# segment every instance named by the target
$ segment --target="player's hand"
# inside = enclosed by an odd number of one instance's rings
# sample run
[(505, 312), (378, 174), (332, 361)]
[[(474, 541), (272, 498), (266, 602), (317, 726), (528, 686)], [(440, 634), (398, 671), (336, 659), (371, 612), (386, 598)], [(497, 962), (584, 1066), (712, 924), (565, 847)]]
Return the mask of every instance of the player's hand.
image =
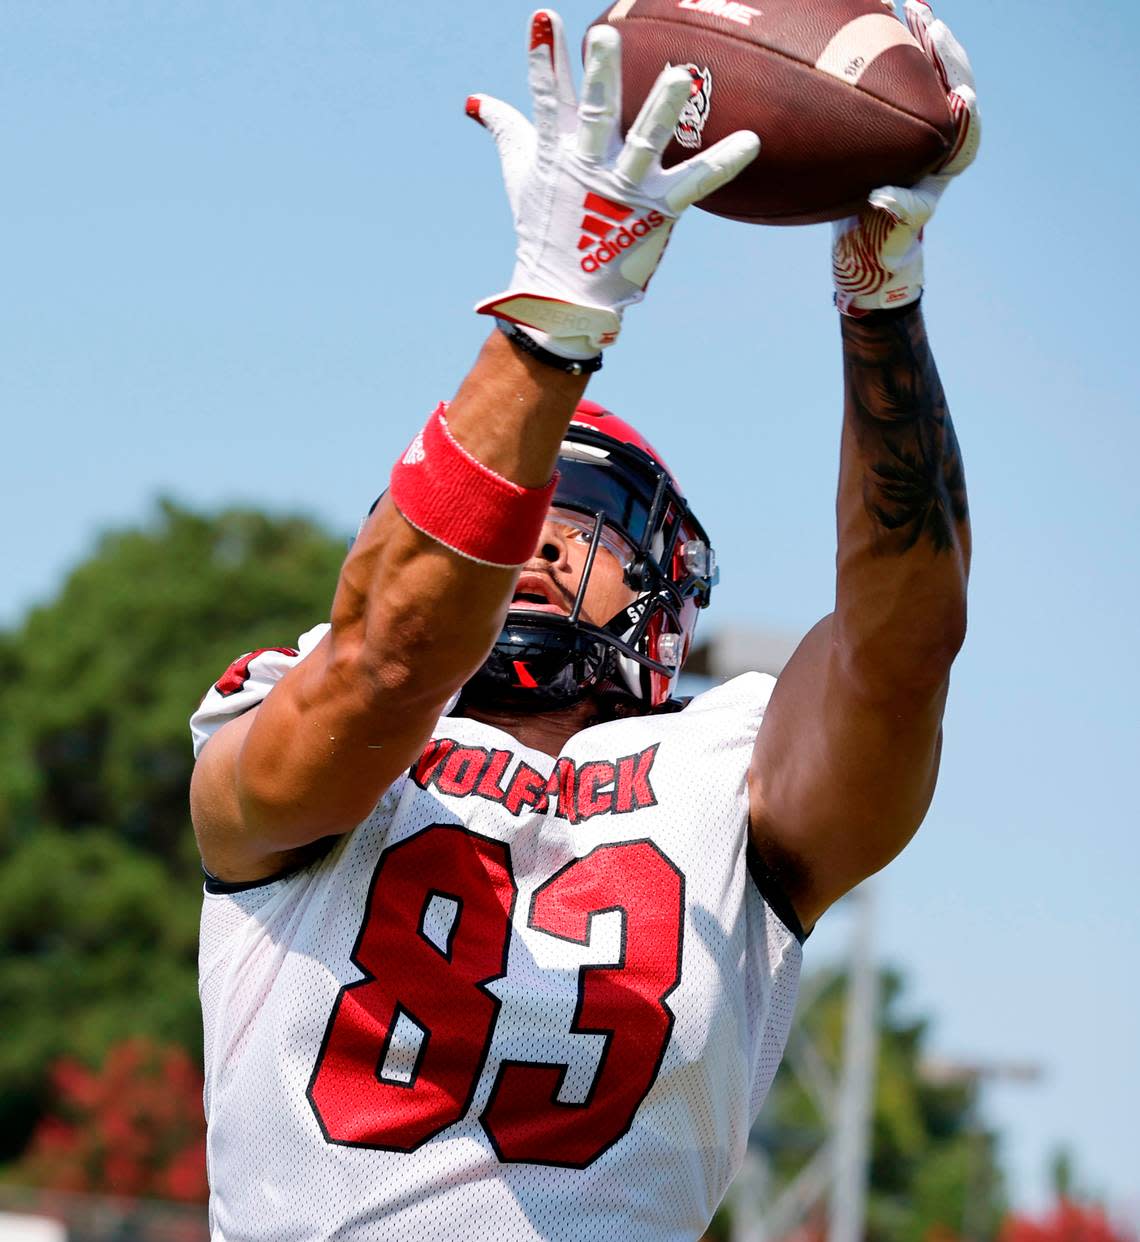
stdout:
[(837, 306), (842, 313), (856, 316), (877, 309), (905, 306), (919, 299), (923, 286), (922, 232), (950, 181), (973, 162), (980, 142), (981, 130), (972, 69), (964, 49), (924, 0), (905, 0), (905, 14), (908, 27), (932, 63), (944, 87), (957, 132), (953, 148), (938, 172), (922, 179), (914, 188), (884, 187), (873, 191), (859, 215), (834, 223), (832, 263)]
[(533, 125), (511, 106), (485, 95), (470, 96), (466, 111), (496, 138), (517, 236), (516, 265), (508, 290), (478, 304), (477, 311), (516, 321), (548, 349), (568, 358), (587, 358), (617, 339), (624, 307), (641, 300), (663, 252), (676, 218), (689, 205), (724, 185), (759, 153), (760, 140), (747, 130), (735, 133), (694, 158), (665, 171), (660, 159), (691, 93), (689, 71), (676, 67), (662, 72), (624, 142), (620, 136), (621, 98), (620, 35), (611, 26), (594, 27), (587, 37), (581, 101), (575, 95), (561, 19), (552, 10), (537, 10), (529, 27), (529, 76), (534, 116)]

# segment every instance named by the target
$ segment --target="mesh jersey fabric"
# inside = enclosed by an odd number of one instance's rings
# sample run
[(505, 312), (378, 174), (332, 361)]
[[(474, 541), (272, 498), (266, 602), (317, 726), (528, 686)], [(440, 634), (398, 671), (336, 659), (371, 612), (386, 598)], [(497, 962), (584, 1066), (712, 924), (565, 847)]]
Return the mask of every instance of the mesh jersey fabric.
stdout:
[[(238, 892), (206, 892), (201, 925), (200, 988), (204, 1018), (211, 1231), (214, 1242), (281, 1242), (469, 1239), (478, 1242), (554, 1239), (676, 1242), (700, 1236), (741, 1162), (748, 1132), (770, 1085), (789, 1033), (801, 963), (801, 945), (752, 882), (747, 865), (747, 765), (774, 679), (749, 673), (692, 700), (683, 711), (600, 723), (573, 736), (557, 758), (525, 748), (506, 732), (466, 718), (443, 716), (422, 759), (387, 791), (368, 818), (318, 862), (296, 873)], [(228, 718), (253, 705), (320, 637), (311, 631), (297, 656), (271, 652), (247, 662), (247, 681), (224, 697), (212, 690), (192, 722), (198, 747)]]

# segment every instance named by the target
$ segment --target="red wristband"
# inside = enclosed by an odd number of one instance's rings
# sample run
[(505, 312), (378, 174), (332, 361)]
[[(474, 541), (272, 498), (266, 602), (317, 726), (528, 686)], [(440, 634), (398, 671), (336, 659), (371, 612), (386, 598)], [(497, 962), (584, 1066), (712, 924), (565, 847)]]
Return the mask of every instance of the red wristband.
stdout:
[(555, 490), (558, 474), (543, 488), (526, 488), (496, 473), (471, 456), (451, 435), (445, 415), (446, 403), (441, 403), (391, 472), (390, 493), (396, 508), (410, 525), (456, 553), (481, 564), (511, 569), (525, 563), (534, 553)]

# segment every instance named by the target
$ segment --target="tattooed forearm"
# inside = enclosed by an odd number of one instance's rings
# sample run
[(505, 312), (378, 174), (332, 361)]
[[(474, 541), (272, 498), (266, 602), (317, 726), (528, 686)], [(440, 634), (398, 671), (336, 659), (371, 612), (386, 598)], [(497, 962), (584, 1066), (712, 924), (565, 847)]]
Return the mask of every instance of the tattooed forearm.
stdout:
[(958, 445), (918, 306), (897, 313), (879, 314), (863, 319), (842, 318), (844, 365), (848, 412), (862, 459), (864, 507), (876, 526), (875, 550), (880, 554), (901, 555), (925, 540), (936, 552), (948, 551), (956, 545), (958, 527), (968, 515), (964, 473)]

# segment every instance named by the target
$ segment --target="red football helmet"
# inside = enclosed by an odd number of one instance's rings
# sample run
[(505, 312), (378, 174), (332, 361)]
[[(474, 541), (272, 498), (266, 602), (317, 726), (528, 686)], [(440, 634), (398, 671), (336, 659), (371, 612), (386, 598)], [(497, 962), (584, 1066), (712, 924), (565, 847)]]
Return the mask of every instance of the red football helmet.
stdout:
[[(556, 512), (580, 515), (592, 536), (576, 601), (568, 617), (513, 609), (487, 662), (465, 688), (465, 696), (522, 707), (555, 706), (573, 702), (589, 691), (632, 698), (650, 709), (668, 700), (691, 644), (699, 609), (706, 607), (717, 576), (715, 556), (702, 526), (689, 509), (675, 478), (655, 449), (634, 427), (593, 401), (583, 401), (577, 408), (558, 456), (559, 481), (553, 503)], [(637, 593), (633, 602), (600, 627), (581, 620), (580, 611), (598, 547), (621, 548), (625, 580)]]

